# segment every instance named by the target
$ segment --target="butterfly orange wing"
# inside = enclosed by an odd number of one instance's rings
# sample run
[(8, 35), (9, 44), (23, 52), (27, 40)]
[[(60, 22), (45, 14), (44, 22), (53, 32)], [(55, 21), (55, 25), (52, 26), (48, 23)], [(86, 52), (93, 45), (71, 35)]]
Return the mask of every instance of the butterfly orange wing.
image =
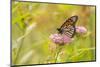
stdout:
[(76, 29), (75, 28), (75, 24), (78, 19), (78, 16), (73, 16), (69, 18), (68, 18), (64, 23), (58, 30), (60, 34), (65, 34), (67, 36), (72, 38), (74, 36)]

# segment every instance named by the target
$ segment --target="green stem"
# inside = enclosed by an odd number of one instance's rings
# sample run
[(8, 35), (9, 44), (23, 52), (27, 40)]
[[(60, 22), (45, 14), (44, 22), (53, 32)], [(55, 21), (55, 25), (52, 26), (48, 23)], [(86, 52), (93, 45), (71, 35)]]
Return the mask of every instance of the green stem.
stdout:
[(57, 63), (57, 59), (59, 55), (59, 54), (61, 51), (63, 47), (59, 45), (58, 48), (58, 50), (55, 57), (55, 63)]
[[(20, 45), (15, 58), (14, 63), (16, 64), (17, 61), (19, 57), (21, 50), (21, 49), (23, 45), (24, 38), (23, 38)], [(20, 28), (21, 27), (17, 25), (20, 30), (21, 30), (23, 35), (25, 34), (25, 30), (23, 30)]]
[(15, 57), (15, 62), (13, 63), (16, 63), (19, 57), (21, 50), (21, 49), (23, 45), (24, 37), (21, 42), (20, 46), (17, 52), (16, 59)]

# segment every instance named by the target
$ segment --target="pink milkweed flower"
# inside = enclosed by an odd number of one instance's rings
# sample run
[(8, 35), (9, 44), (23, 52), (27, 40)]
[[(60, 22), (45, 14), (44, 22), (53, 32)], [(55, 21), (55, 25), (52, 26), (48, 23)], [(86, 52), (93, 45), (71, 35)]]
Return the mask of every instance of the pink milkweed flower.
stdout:
[(86, 28), (82, 26), (78, 26), (77, 28), (76, 26), (76, 33), (83, 33), (83, 34), (87, 32), (87, 29)]
[(51, 37), (50, 38), (54, 43), (59, 44), (63, 44), (70, 43), (72, 40), (73, 39), (65, 35), (57, 34), (53, 34), (49, 36)]

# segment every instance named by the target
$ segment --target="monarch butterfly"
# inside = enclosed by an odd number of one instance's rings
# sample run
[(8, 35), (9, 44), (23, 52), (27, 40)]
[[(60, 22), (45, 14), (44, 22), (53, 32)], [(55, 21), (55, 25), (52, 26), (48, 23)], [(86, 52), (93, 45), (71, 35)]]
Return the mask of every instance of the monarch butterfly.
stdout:
[(62, 24), (63, 25), (59, 28), (57, 28), (59, 34), (63, 34), (71, 38), (75, 35), (76, 29), (75, 30), (75, 25), (78, 19), (78, 16), (73, 16), (69, 18)]

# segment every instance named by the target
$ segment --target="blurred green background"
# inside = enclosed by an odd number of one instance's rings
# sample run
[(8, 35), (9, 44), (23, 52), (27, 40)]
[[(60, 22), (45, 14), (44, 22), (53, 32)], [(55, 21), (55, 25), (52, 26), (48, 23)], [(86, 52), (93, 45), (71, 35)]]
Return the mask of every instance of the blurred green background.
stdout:
[[(25, 2), (20, 2), (14, 1), (12, 3), (12, 64), (20, 65), (35, 64), (40, 64), (55, 63), (72, 62), (87, 61), (92, 61), (96, 60), (95, 57), (95, 23), (96, 25), (95, 18), (95, 6), (88, 6), (76, 5), (62, 4), (44, 3)], [(76, 26), (83, 26), (87, 28), (88, 32), (83, 36), (75, 36), (73, 42), (69, 44), (64, 46), (62, 51), (60, 53), (58, 57), (56, 62), (55, 61), (55, 54), (57, 50), (56, 44), (55, 44), (50, 40), (49, 36), (52, 34), (57, 33), (57, 31), (56, 29), (60, 27), (64, 22), (65, 20), (73, 15), (77, 15), (79, 18), (76, 24)]]

